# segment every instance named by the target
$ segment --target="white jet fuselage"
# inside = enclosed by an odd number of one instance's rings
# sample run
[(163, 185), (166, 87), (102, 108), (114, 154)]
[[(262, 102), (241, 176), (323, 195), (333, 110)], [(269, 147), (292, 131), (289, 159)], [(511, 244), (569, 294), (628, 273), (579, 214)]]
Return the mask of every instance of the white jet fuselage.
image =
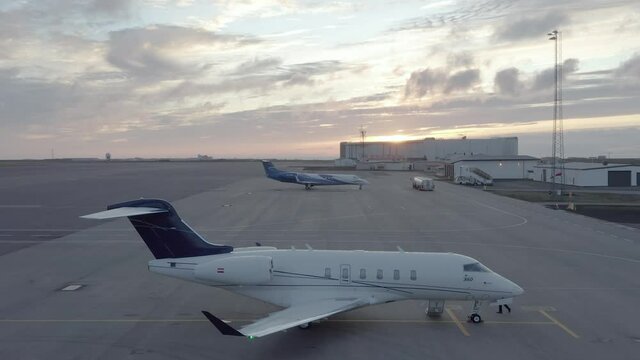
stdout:
[(523, 290), (516, 284), (483, 266), (473, 258), (453, 253), (395, 252), (369, 251), (312, 250), (277, 249), (269, 247), (237, 248), (227, 254), (186, 258), (155, 259), (149, 262), (149, 271), (221, 288), (280, 306), (287, 307), (320, 299), (341, 298), (366, 298), (370, 304), (409, 299), (476, 300), (494, 300), (508, 299), (521, 294)]
[[(180, 218), (171, 204), (161, 199), (139, 199), (111, 205), (104, 211), (83, 216), (90, 219), (128, 218), (156, 259), (149, 262), (149, 270), (161, 274), (224, 289), (286, 308), (239, 329), (234, 328), (208, 311), (201, 312), (223, 335), (236, 336), (261, 337), (297, 326), (308, 326), (312, 322), (363, 306), (406, 299), (449, 300), (474, 300), (473, 313), (468, 317), (474, 324), (482, 321), (478, 313), (481, 302), (489, 300), (499, 304), (510, 302), (513, 297), (523, 293), (523, 289), (469, 257), (450, 253), (393, 252), (352, 250), (281, 250), (271, 247), (235, 248), (229, 245), (210, 243), (195, 232)], [(273, 171), (273, 166), (265, 166), (265, 171)]]

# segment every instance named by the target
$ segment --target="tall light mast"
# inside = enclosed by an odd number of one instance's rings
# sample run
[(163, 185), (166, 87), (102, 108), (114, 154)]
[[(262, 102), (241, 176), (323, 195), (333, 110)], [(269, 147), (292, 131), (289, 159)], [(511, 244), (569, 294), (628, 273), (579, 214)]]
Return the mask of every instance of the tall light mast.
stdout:
[(365, 159), (365, 141), (366, 131), (363, 125), (361, 125), (360, 130), (361, 139), (362, 151), (362, 161), (366, 160)]
[(554, 97), (553, 120), (552, 149), (552, 172), (551, 193), (554, 195), (561, 195), (565, 182), (564, 160), (563, 127), (562, 98), (562, 31), (554, 30), (548, 34), (550, 40), (554, 40), (555, 76)]

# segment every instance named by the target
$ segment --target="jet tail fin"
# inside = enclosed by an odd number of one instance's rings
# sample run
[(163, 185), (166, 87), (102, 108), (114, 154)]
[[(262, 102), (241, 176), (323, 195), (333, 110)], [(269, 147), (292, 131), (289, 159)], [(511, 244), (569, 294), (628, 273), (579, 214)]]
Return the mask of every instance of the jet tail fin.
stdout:
[(271, 161), (266, 160), (262, 160), (262, 164), (266, 175), (268, 177), (270, 177), (278, 173), (279, 171)]
[(213, 244), (208, 242), (187, 225), (179, 216), (171, 204), (166, 201), (157, 199), (140, 199), (107, 206), (107, 211), (82, 216), (82, 218), (93, 219), (108, 219), (122, 217), (127, 217), (152, 253), (157, 259), (190, 257), (228, 253), (234, 249), (230, 246)]

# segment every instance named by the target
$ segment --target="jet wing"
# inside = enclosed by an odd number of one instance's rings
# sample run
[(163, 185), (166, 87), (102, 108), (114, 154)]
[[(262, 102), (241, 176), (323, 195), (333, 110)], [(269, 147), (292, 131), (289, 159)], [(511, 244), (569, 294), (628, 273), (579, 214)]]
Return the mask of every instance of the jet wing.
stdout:
[(228, 324), (205, 311), (202, 312), (218, 329), (223, 335), (229, 335), (253, 337), (260, 337), (331, 316), (335, 314), (369, 304), (365, 299), (351, 299), (328, 299), (299, 305), (295, 305), (280, 311), (272, 313), (268, 316), (244, 327), (239, 330), (234, 329)]

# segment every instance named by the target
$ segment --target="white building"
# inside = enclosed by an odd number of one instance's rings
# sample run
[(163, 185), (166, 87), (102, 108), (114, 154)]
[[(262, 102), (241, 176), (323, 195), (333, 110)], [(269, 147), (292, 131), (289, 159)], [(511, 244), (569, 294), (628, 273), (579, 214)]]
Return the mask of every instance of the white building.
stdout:
[(355, 167), (357, 163), (355, 160), (347, 158), (340, 158), (334, 160), (334, 165), (337, 167)]
[(447, 176), (453, 179), (462, 175), (462, 168), (477, 168), (488, 174), (494, 179), (528, 179), (533, 169), (538, 163), (539, 159), (530, 156), (522, 155), (500, 156), (475, 155), (471, 156), (455, 156), (450, 158), (445, 170)]
[[(626, 164), (598, 163), (570, 162), (564, 164), (564, 183), (568, 185), (583, 186), (613, 186), (620, 187), (639, 186), (640, 182), (640, 166)], [(538, 181), (549, 182), (553, 181), (553, 170), (550, 164), (539, 164), (533, 167), (533, 171), (530, 175), (530, 179)], [(558, 184), (561, 179), (557, 179)]]
[(369, 161), (365, 162), (361, 162), (357, 163), (356, 168), (358, 170), (363, 170), (398, 171), (403, 171), (414, 170), (414, 164), (410, 162), (402, 161)]
[(410, 159), (439, 160), (447, 158), (453, 155), (470, 155), (479, 154), (505, 156), (518, 155), (518, 137), (506, 137), (502, 138), (478, 139), (443, 139), (427, 138), (420, 140), (397, 142), (365, 142), (363, 150), (363, 142), (340, 142), (340, 158), (348, 158), (358, 160), (401, 160)]

